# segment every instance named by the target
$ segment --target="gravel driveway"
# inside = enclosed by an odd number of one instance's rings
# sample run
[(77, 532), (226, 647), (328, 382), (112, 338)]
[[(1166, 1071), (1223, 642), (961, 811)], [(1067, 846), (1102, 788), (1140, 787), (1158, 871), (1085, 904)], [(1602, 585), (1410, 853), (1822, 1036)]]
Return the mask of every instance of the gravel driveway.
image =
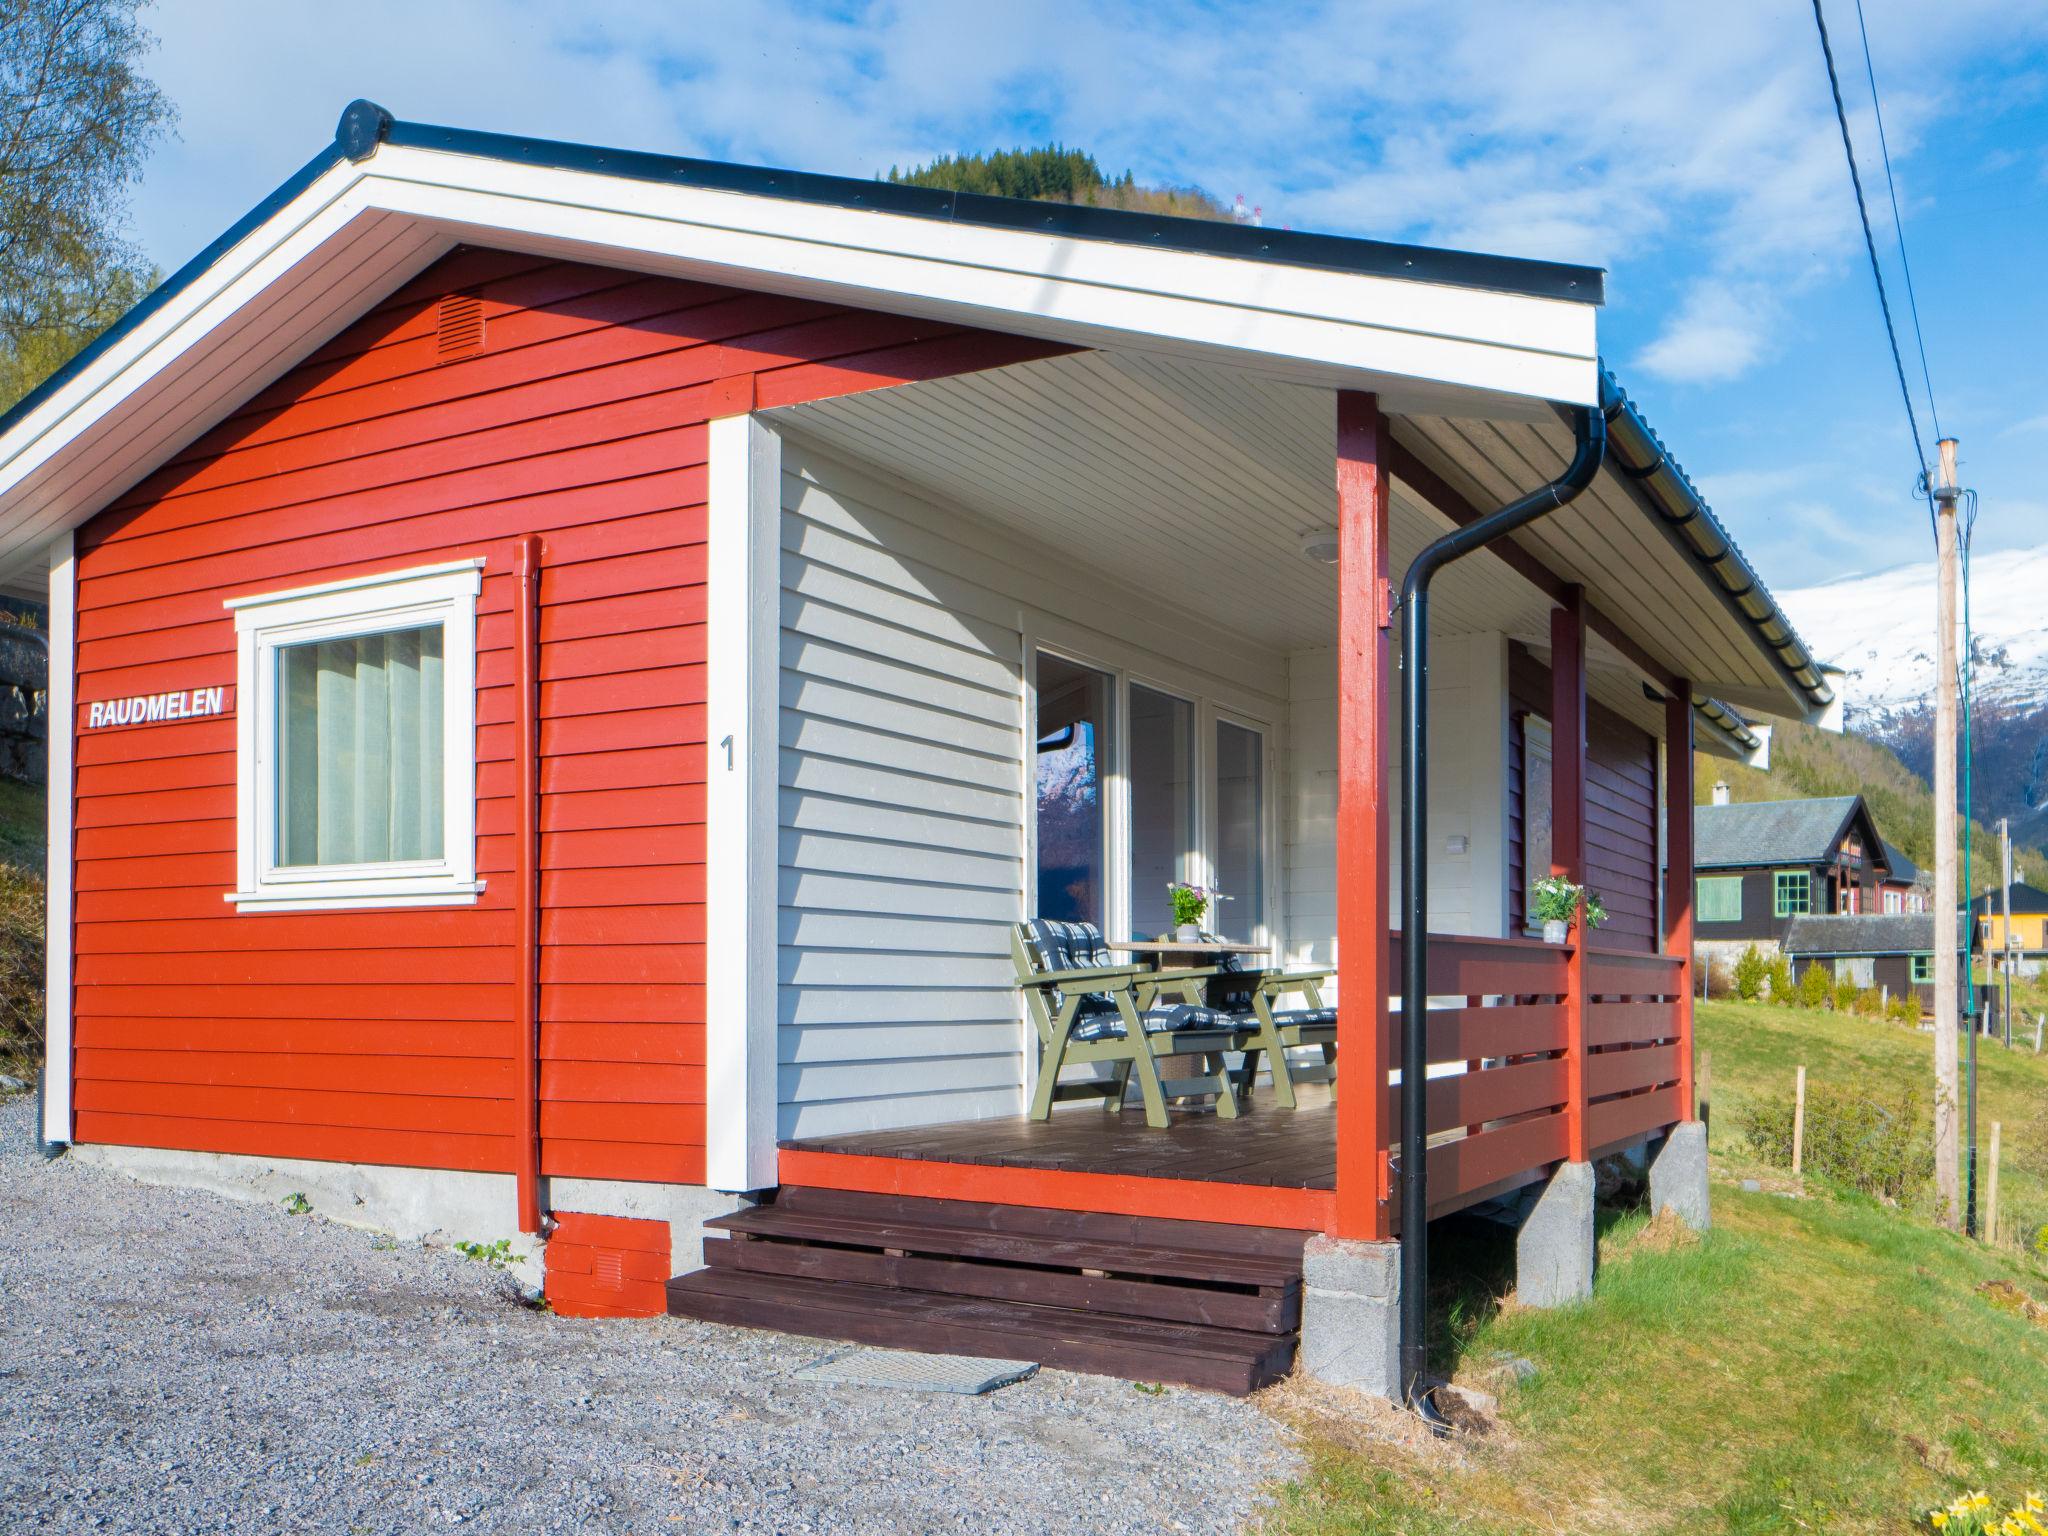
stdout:
[(827, 1350), (814, 1341), (672, 1320), (588, 1323), (523, 1310), (483, 1264), (266, 1207), (132, 1182), (115, 1173), (34, 1156), (31, 1101), (0, 1103), (0, 1524), (14, 1530), (411, 1532), (465, 1523), (486, 1531), (1015, 1532), (1235, 1531), (1252, 1511), (1261, 1485), (1297, 1468), (1286, 1432), (1249, 1403), (1174, 1388), (1152, 1397), (1123, 1382), (1052, 1372), (983, 1399), (857, 1392), (790, 1381), (789, 1373)]

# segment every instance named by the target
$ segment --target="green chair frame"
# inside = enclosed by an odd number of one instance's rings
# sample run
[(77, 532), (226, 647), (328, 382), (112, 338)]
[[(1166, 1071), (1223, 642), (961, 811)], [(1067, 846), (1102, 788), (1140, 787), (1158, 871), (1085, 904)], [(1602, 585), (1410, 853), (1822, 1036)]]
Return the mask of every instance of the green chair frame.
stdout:
[[(1270, 1035), (1262, 1050), (1277, 1049), (1281, 1039), (1269, 1023), (1257, 1032), (1240, 1027), (1146, 1031), (1142, 1017), (1164, 993), (1205, 1009), (1204, 988), (1221, 973), (1213, 967), (1160, 970), (1141, 965), (1046, 970), (1024, 923), (1012, 928), (1012, 948), (1017, 976), (1040, 1041), (1039, 1073), (1030, 1111), (1032, 1119), (1049, 1120), (1054, 1102), (1101, 1096), (1109, 1113), (1121, 1112), (1130, 1080), (1136, 1076), (1149, 1126), (1163, 1129), (1168, 1123), (1166, 1099), (1196, 1093), (1215, 1094), (1218, 1117), (1232, 1120), (1238, 1115), (1237, 1084), (1224, 1058), (1225, 1052), (1251, 1050), (1254, 1039)], [(1122, 1036), (1083, 1040), (1072, 1038), (1083, 999), (1089, 992), (1109, 995), (1123, 1026)], [(1159, 1059), (1190, 1055), (1202, 1057), (1203, 1075), (1183, 1080), (1165, 1080), (1159, 1071)], [(1060, 1083), (1063, 1068), (1097, 1062), (1113, 1064), (1108, 1079)]]

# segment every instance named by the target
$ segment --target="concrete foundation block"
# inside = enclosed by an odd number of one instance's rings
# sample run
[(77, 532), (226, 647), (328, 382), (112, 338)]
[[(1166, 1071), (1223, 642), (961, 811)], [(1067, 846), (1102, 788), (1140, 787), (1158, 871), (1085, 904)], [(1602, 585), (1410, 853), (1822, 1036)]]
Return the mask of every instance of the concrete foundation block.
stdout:
[(1357, 1242), (1317, 1235), (1309, 1240), (1303, 1254), (1303, 1302), (1299, 1364), (1304, 1373), (1317, 1379), (1399, 1400), (1400, 1394), (1399, 1355), (1400, 1245), (1396, 1242)]
[[(276, 1204), (300, 1194), (321, 1217), (345, 1225), (429, 1243), (510, 1241), (516, 1277), (535, 1286), (542, 1281), (542, 1240), (517, 1230), (515, 1182), (511, 1175), (89, 1144), (72, 1147), (70, 1157), (148, 1183), (203, 1190), (231, 1198)], [(543, 1209), (664, 1220), (670, 1224), (672, 1274), (702, 1266), (703, 1221), (738, 1208), (741, 1199), (699, 1186), (562, 1178), (542, 1180)]]
[(1567, 1162), (1553, 1174), (1522, 1225), (1517, 1240), (1517, 1298), (1523, 1305), (1546, 1308), (1568, 1305), (1591, 1297), (1596, 1250), (1595, 1213), (1596, 1178), (1592, 1164)]
[(1686, 1121), (1674, 1126), (1651, 1158), (1649, 1177), (1651, 1209), (1654, 1216), (1669, 1207), (1694, 1231), (1707, 1231), (1711, 1225), (1706, 1128), (1701, 1121)]

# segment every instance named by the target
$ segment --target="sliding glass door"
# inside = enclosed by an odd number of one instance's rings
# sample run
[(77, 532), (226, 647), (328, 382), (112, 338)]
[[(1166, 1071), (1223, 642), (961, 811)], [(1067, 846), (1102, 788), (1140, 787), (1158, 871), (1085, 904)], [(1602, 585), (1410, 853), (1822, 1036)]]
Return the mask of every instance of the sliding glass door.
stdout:
[(1113, 704), (1116, 690), (1114, 676), (1042, 651), (1037, 656), (1038, 704), (1036, 770), (1038, 916), (1058, 920), (1108, 925), (1109, 781), (1114, 765)]
[(1214, 753), (1215, 787), (1214, 884), (1230, 900), (1221, 903), (1211, 925), (1222, 937), (1250, 943), (1265, 930), (1265, 825), (1266, 819), (1265, 746), (1263, 732), (1220, 718), (1215, 723)]
[(1192, 866), (1196, 853), (1196, 711), (1193, 702), (1135, 683), (1129, 684), (1130, 908), (1133, 937), (1165, 936), (1173, 926), (1169, 887), (1175, 881), (1197, 883)]
[(1033, 655), (1036, 697), (1034, 782), (1037, 917), (1095, 923), (1110, 939), (1161, 937), (1174, 927), (1168, 886), (1177, 881), (1214, 887), (1228, 897), (1205, 918), (1206, 927), (1241, 943), (1268, 939), (1268, 738), (1261, 726), (1222, 715), (1214, 704), (1043, 649)]

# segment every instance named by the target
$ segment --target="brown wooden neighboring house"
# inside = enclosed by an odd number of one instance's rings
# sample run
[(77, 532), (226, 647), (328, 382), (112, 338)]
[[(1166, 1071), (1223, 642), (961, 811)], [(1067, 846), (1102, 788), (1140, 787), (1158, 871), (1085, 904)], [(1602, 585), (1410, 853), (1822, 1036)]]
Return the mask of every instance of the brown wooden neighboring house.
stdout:
[(1859, 987), (1877, 989), (1894, 998), (1911, 993), (1924, 1011), (1932, 1008), (1936, 914), (1924, 912), (1802, 916), (1789, 922), (1781, 944), (1798, 981), (1815, 965), (1825, 968), (1834, 984), (1852, 980)]
[(1716, 802), (1695, 808), (1696, 949), (1705, 958), (1725, 958), (1752, 944), (1767, 952), (1781, 947), (1793, 920), (1810, 916), (1880, 914), (1892, 873), (1889, 853), (1861, 796), (1735, 803), (1725, 800), (1726, 785), (1715, 785)]

